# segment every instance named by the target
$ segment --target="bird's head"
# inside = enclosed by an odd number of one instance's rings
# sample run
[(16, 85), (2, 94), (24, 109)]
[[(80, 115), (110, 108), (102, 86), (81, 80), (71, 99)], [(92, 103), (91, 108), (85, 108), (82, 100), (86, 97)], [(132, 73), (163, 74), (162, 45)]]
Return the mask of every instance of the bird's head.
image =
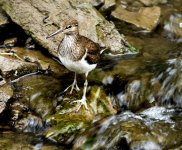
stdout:
[(61, 24), (60, 29), (59, 29), (53, 33), (47, 36), (47, 38), (49, 38), (57, 34), (62, 33), (66, 34), (67, 35), (71, 35), (78, 34), (79, 30), (78, 32), (78, 21), (74, 19), (67, 19), (69, 20), (64, 20)]

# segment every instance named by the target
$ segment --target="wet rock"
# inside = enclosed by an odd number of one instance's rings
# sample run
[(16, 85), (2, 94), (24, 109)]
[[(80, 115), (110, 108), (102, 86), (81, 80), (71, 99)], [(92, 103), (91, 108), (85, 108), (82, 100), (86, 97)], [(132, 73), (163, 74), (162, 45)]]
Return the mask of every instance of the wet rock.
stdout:
[(13, 98), (18, 99), (19, 103), (20, 102), (27, 105), (27, 106), (42, 118), (45, 118), (45, 116), (52, 114), (55, 108), (57, 103), (57, 99), (56, 97), (59, 93), (61, 90), (61, 85), (60, 81), (52, 77), (44, 75), (31, 75), (20, 79), (15, 83), (14, 82), (15, 97)]
[[(154, 58), (154, 60), (150, 60), (154, 64), (147, 64), (145, 59), (144, 61), (146, 66), (141, 67), (141, 61), (137, 64), (135, 63), (136, 66), (129, 68), (129, 64), (133, 61), (127, 62), (123, 62), (115, 68), (113, 68), (117, 70), (121, 69), (122, 71), (115, 72), (115, 75), (111, 75), (106, 78), (112, 79), (110, 85), (110, 92), (113, 89), (117, 91), (116, 96), (119, 102), (120, 106), (126, 107), (130, 110), (135, 111), (139, 109), (143, 108), (144, 105), (148, 107), (150, 106), (157, 105), (171, 106), (172, 105), (178, 107), (182, 107), (181, 98), (181, 91), (182, 87), (180, 83), (181, 83), (181, 59), (174, 59), (166, 61), (162, 60), (156, 62)], [(132, 75), (135, 74), (135, 76)]]
[(53, 3), (48, 3), (44, 1), (37, 1), (31, 0), (30, 2), (18, 1), (8, 0), (3, 2), (2, 7), (15, 23), (19, 24), (26, 32), (26, 33), (30, 35), (39, 43), (44, 47), (48, 49), (51, 54), (56, 55), (61, 36), (57, 36), (51, 39), (46, 39), (47, 35), (56, 30), (62, 20), (64, 18), (70, 16), (78, 20), (80, 28), (80, 33), (98, 43), (102, 46), (109, 47), (113, 51), (118, 51), (121, 53), (129, 53), (128, 45), (123, 36), (116, 30), (114, 25), (105, 20), (103, 16), (94, 8), (90, 4), (86, 3), (81, 4), (77, 5), (76, 1), (58, 1), (58, 0)]
[[(134, 76), (128, 77), (124, 77), (124, 75), (119, 75), (117, 74), (113, 76), (106, 76), (103, 81), (104, 84), (108, 92), (115, 97), (118, 110), (122, 111), (123, 110), (127, 110), (136, 111), (142, 109), (142, 108), (144, 104), (149, 106), (151, 105), (146, 98), (147, 95), (144, 95), (149, 92), (145, 89), (150, 85), (148, 84), (151, 78), (151, 74), (147, 73), (146, 73), (141, 76), (143, 77), (137, 76), (139, 77), (132, 77)], [(111, 82), (105, 83), (106, 78), (109, 81)]]
[(1, 27), (9, 23), (7, 16), (5, 14), (1, 8), (0, 6), (0, 27)]
[(48, 150), (61, 150), (65, 149), (64, 147), (51, 145), (50, 143), (44, 143), (42, 138), (38, 136), (30, 135), (32, 134), (23, 134), (10, 131), (1, 131), (0, 136), (1, 134), (0, 143), (0, 149), (5, 149), (18, 150), (22, 149), (27, 150), (35, 149)]
[(6, 107), (6, 105), (8, 101), (13, 95), (13, 91), (10, 85), (8, 84), (4, 84), (0, 86), (0, 115)]
[(167, 3), (167, 0), (138, 0), (141, 2), (146, 6), (150, 6), (154, 5), (154, 6), (159, 4), (163, 4)]
[(11, 118), (12, 124), (15, 124), (15, 122), (22, 118), (24, 118), (26, 116), (29, 109), (27, 105), (17, 101), (14, 102), (10, 104), (10, 108), (9, 108), (11, 112)]
[(61, 84), (60, 80), (58, 80), (52, 77), (44, 75), (26, 75), (28, 76), (24, 77), (14, 80), (13, 84), (14, 96), (13, 95), (14, 102), (10, 104), (9, 111), (8, 111), (11, 115), (10, 114), (10, 119), (9, 121), (11, 125), (19, 131), (36, 133), (40, 133), (45, 127), (44, 121), (45, 121), (47, 116), (52, 115), (55, 110), (57, 103), (57, 96), (61, 91)]
[(141, 7), (139, 11), (137, 12), (132, 12), (125, 9), (121, 6), (118, 6), (115, 11), (112, 12), (112, 16), (123, 21), (133, 24), (138, 27), (150, 31), (154, 30), (155, 28), (158, 24), (160, 17), (161, 11), (160, 7), (155, 6), (153, 7)]
[(9, 38), (11, 39), (7, 39), (4, 41), (4, 45), (7, 47), (14, 47), (17, 43), (17, 38)]
[[(88, 91), (87, 96), (87, 102), (89, 106), (89, 110), (86, 111), (86, 112), (91, 114), (92, 117), (94, 117), (94, 115), (101, 114), (105, 115), (108, 114), (115, 114), (116, 112), (116, 111), (112, 102), (113, 102), (112, 98), (107, 95), (102, 87), (98, 86), (92, 86), (90, 90)], [(67, 106), (67, 107), (63, 107), (60, 112), (66, 112), (66, 110), (67, 108), (71, 108), (71, 112), (73, 112), (77, 110), (77, 105), (71, 103), (72, 100), (73, 102), (73, 98), (77, 98), (77, 99), (81, 98), (82, 94), (82, 89), (77, 95), (73, 95), (74, 97), (71, 96), (70, 99), (68, 94), (63, 100), (64, 101), (63, 105)], [(86, 110), (83, 108), (79, 110)], [(64, 100), (65, 98), (66, 100), (65, 102)], [(68, 106), (69, 105), (71, 106)]]
[[(146, 59), (146, 61), (150, 59), (157, 58), (161, 59), (165, 59), (169, 58), (169, 54), (171, 53), (171, 49), (173, 49), (175, 47), (176, 43), (168, 40), (165, 39), (167, 38), (147, 38), (147, 37), (141, 40), (139, 37), (129, 36), (127, 38), (130, 43), (135, 46), (135, 47), (140, 49), (142, 52), (143, 58), (140, 59)], [(139, 62), (141, 61), (136, 59), (137, 62)]]
[(171, 35), (169, 35), (171, 39), (172, 37), (172, 39), (175, 38), (173, 39), (177, 38), (181, 38), (182, 36), (182, 15), (180, 14), (174, 14), (176, 15), (171, 15), (168, 21), (167, 20), (164, 26), (164, 30), (165, 30), (171, 33)]
[[(11, 56), (7, 56), (7, 53), (4, 54), (1, 53), (0, 56), (0, 69), (2, 73), (2, 76), (5, 78), (9, 78), (14, 79), (29, 73), (36, 72), (38, 71), (38, 66), (36, 64), (23, 61), (18, 58), (10, 55), (14, 54), (13, 53), (9, 53), (9, 55)], [(4, 53), (4, 51), (2, 52)]]
[[(146, 125), (144, 125), (140, 119), (140, 118), (129, 112), (124, 112), (126, 113), (118, 114), (120, 115), (111, 116), (97, 122), (90, 127), (83, 133), (80, 135), (75, 139), (75, 143), (73, 147), (73, 149), (109, 149), (115, 147), (116, 149), (120, 149), (124, 147), (128, 147), (129, 143), (131, 143), (132, 144), (135, 140), (138, 141), (140, 140), (151, 141), (155, 143), (155, 139)], [(144, 135), (148, 134), (147, 135), (147, 136)]]
[(31, 112), (30, 109), (27, 104), (24, 104), (20, 101), (16, 101), (10, 104), (9, 112), (11, 113), (9, 123), (10, 124), (17, 130), (19, 131), (33, 133), (40, 133), (43, 129), (43, 121), (42, 119)]
[(181, 125), (180, 125), (182, 120), (181, 113), (181, 109), (175, 109), (171, 108), (159, 107), (155, 106), (155, 107), (150, 108), (141, 112), (142, 117), (144, 117), (145, 124), (147, 124), (147, 125), (153, 133), (154, 136), (155, 134), (156, 139), (163, 149), (170, 149), (170, 148), (174, 149), (180, 145), (181, 145), (182, 140), (181, 135), (180, 133), (182, 129)]
[[(87, 128), (84, 132), (77, 136), (74, 143), (73, 149), (109, 149), (114, 147), (116, 149), (126, 148), (129, 149), (144, 149), (149, 150), (153, 149), (157, 150), (173, 148), (178, 147), (181, 141), (181, 137), (180, 132), (182, 129), (179, 125), (182, 119), (180, 115), (181, 111), (182, 110), (176, 111), (173, 109), (167, 109), (163, 107), (153, 107), (141, 113), (136, 115), (130, 112), (124, 112), (120, 114), (108, 117), (103, 119), (96, 122), (91, 126)], [(165, 134), (163, 139), (161, 135)], [(179, 119), (174, 119), (177, 117)]]
[(53, 76), (61, 76), (69, 72), (68, 71), (67, 69), (66, 69), (61, 65), (57, 62), (50, 58), (42, 54), (40, 51), (36, 50), (30, 50), (22, 48), (16, 47), (17, 48), (13, 48), (14, 52), (21, 58), (25, 60), (27, 62), (33, 63), (37, 65), (39, 68), (39, 70), (51, 72)]
[[(169, 59), (166, 63), (168, 66), (164, 71), (153, 78), (151, 80), (151, 84), (154, 88), (157, 86), (158, 86), (158, 90), (156, 91), (152, 91), (151, 94), (151, 98), (152, 98), (160, 104), (169, 106), (172, 105), (176, 106), (181, 108), (182, 106), (181, 92), (182, 90), (181, 80), (182, 80), (181, 74), (182, 70), (182, 59), (180, 58), (176, 59)], [(162, 81), (162, 82), (160, 81), (161, 79)]]
[(86, 120), (84, 120), (82, 119), (86, 116), (82, 115), (74, 114), (76, 115), (71, 114), (73, 115), (60, 115), (55, 116), (52, 118), (50, 118), (51, 122), (54, 122), (58, 125), (55, 125), (47, 130), (45, 137), (51, 141), (58, 143), (70, 144), (73, 140), (75, 137), (76, 133), (77, 133), (83, 129), (85, 129), (87, 127), (88, 121), (86, 125), (87, 118)]
[(78, 105), (74, 103), (70, 103), (75, 99), (79, 99), (80, 96), (81, 99), (81, 93), (77, 96), (71, 97), (65, 96), (61, 105), (57, 105), (57, 112), (53, 115), (47, 118), (47, 124), (52, 124), (52, 127), (47, 131), (46, 136), (49, 140), (54, 141), (59, 143), (63, 143), (70, 144), (73, 140), (76, 134), (86, 129), (87, 126), (91, 124), (94, 120), (96, 120), (101, 117), (114, 114), (116, 113), (116, 111), (113, 104), (112, 103), (112, 99), (108, 96), (106, 95), (104, 91), (101, 87), (93, 86), (90, 90), (87, 95), (87, 102), (89, 109), (87, 110), (83, 107), (78, 111), (77, 112)]
[[(181, 57), (176, 59), (171, 59), (167, 61), (171, 52), (171, 49), (175, 47), (175, 43), (170, 41), (166, 41), (166, 39), (158, 38), (146, 38), (141, 43), (138, 39), (132, 42), (135, 47), (140, 47), (143, 51), (143, 56), (137, 56), (133, 59), (134, 58), (125, 60), (122, 58), (114, 56), (108, 63), (105, 59), (102, 69), (95, 70), (90, 73), (88, 77), (89, 81), (93, 81), (99, 83), (103, 83), (105, 89), (109, 94), (114, 96), (118, 101), (119, 105), (117, 104), (120, 110), (127, 109), (135, 111), (148, 107), (156, 105), (165, 105), (169, 106), (171, 105), (175, 106), (180, 107), (182, 106), (181, 95), (181, 88), (182, 90), (181, 81)], [(177, 54), (182, 52), (177, 49), (172, 51)], [(163, 51), (160, 50), (163, 49)]]
[(11, 50), (1, 49), (0, 58), (0, 68), (4, 77), (14, 79), (27, 74), (31, 73), (35, 73), (39, 71), (48, 71), (46, 72), (51, 73), (55, 76), (61, 76), (66, 73), (68, 72), (68, 70), (63, 68), (60, 64), (50, 58), (49, 58), (44, 55), (39, 51), (33, 50), (28, 50), (24, 48), (15, 47)]
[(41, 118), (36, 116), (29, 113), (27, 116), (18, 120), (13, 124), (14, 128), (18, 130), (19, 131), (21, 131), (27, 133), (27, 132), (30, 133), (41, 133), (39, 132), (43, 131), (44, 127), (43, 129), (43, 122)]
[(172, 3), (173, 7), (171, 7), (176, 9), (174, 11), (178, 10), (178, 12), (182, 12), (182, 8), (181, 7), (182, 1), (178, 0), (174, 0), (176, 1), (172, 1)]
[[(144, 103), (148, 103), (146, 99), (145, 98), (149, 84), (148, 84), (153, 74), (146, 71), (143, 71), (146, 65), (142, 65), (142, 64), (146, 64), (146, 60), (143, 58), (137, 57), (134, 59), (125, 60), (121, 59), (123, 57), (113, 57), (112, 61), (107, 64), (108, 65), (104, 64), (104, 66), (108, 69), (102, 70), (95, 70), (90, 73), (88, 77), (89, 81), (94, 81), (98, 83), (102, 83), (105, 88), (106, 92), (113, 96), (116, 101), (116, 106), (117, 110), (123, 110), (128, 109), (134, 111), (141, 109), (142, 104)], [(141, 69), (143, 72), (141, 76)]]

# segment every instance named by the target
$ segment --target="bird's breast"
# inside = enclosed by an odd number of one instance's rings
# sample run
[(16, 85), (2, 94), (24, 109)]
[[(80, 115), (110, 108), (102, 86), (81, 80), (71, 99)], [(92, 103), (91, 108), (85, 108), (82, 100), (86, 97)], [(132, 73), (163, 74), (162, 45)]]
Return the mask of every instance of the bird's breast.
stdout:
[(70, 59), (74, 61), (80, 60), (83, 56), (85, 53), (85, 51), (83, 47), (77, 42), (76, 38), (71, 37), (67, 37), (65, 38), (64, 38), (59, 47), (58, 51), (58, 55), (59, 55), (66, 58)]
[(81, 60), (75, 61), (74, 61), (70, 59), (69, 59), (66, 57), (59, 56), (60, 61), (61, 61), (66, 68), (71, 71), (81, 74), (92, 71), (94, 69), (95, 69), (97, 64), (90, 64), (92, 65), (88, 64), (89, 63), (85, 60), (84, 56)]

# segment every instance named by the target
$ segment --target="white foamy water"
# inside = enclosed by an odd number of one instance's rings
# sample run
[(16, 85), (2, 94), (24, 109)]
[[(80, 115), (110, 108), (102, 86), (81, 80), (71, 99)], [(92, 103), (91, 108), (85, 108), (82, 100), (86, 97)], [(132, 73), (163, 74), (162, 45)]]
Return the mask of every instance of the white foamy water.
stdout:
[(174, 111), (175, 113), (175, 110), (173, 109), (168, 109), (164, 107), (157, 106), (153, 106), (155, 107), (152, 107), (148, 109), (147, 109), (140, 113), (142, 115), (146, 117), (147, 119), (148, 117), (147, 121), (149, 121), (151, 123), (157, 121), (164, 121), (169, 123), (173, 123), (172, 119), (171, 121), (171, 117)]

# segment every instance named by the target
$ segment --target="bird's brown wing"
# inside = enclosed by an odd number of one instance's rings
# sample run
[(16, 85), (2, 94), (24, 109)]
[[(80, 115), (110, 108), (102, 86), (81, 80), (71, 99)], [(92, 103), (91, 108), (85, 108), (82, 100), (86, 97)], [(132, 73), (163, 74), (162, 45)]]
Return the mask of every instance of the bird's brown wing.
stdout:
[(95, 63), (99, 62), (100, 58), (100, 48), (99, 44), (95, 43), (91, 40), (83, 36), (81, 36), (82, 39), (80, 40), (84, 41), (83, 43), (85, 44), (83, 45), (87, 52), (86, 60), (87, 60), (89, 64), (97, 64)]

